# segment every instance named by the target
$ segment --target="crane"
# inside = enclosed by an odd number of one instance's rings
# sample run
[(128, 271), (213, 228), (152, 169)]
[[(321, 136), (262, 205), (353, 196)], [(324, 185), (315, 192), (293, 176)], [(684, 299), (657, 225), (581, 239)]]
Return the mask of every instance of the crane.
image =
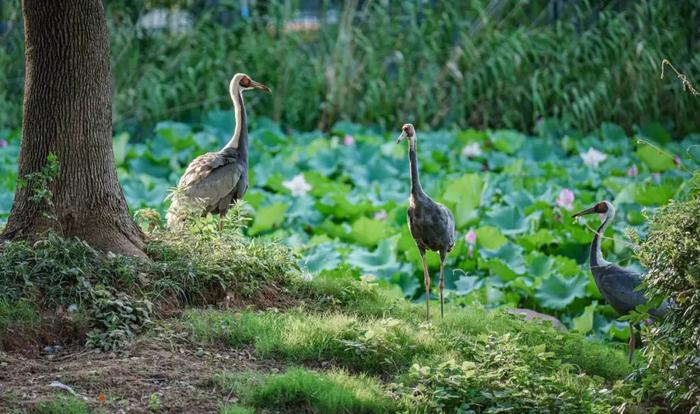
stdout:
[(247, 176), (248, 168), (248, 141), (247, 118), (242, 93), (247, 90), (256, 89), (271, 93), (270, 88), (253, 80), (247, 75), (243, 73), (238, 73), (233, 76), (229, 86), (229, 91), (233, 103), (235, 122), (235, 130), (230, 140), (220, 151), (206, 153), (194, 159), (188, 166), (180, 180), (177, 189), (170, 195), (172, 202), (166, 215), (168, 227), (173, 228), (182, 223), (184, 213), (190, 208), (203, 208), (203, 214), (219, 214), (219, 230), (223, 229), (223, 220), (229, 210), (231, 203), (242, 198), (247, 190), (248, 182)]
[[(602, 201), (589, 208), (574, 214), (573, 218), (596, 213), (601, 216), (602, 221), (593, 238), (590, 249), (590, 268), (596, 284), (603, 297), (617, 312), (623, 315), (628, 314), (638, 306), (646, 304), (648, 300), (639, 288), (642, 282), (642, 276), (633, 270), (625, 269), (607, 261), (603, 257), (601, 247), (601, 236), (611, 223), (615, 215), (616, 209), (609, 201)], [(636, 341), (633, 322), (629, 322), (630, 335), (628, 359), (631, 363)], [(649, 314), (656, 318), (662, 318), (668, 310), (668, 302), (664, 301), (659, 307), (649, 310)]]
[(419, 178), (416, 150), (416, 136), (414, 126), (409, 123), (403, 125), (401, 134), (396, 141), (398, 145), (404, 138), (408, 141), (410, 173), (411, 184), (407, 217), (410, 232), (415, 241), (421, 257), (424, 276), (426, 307), (426, 320), (430, 320), (429, 298), (431, 281), (426, 262), (425, 255), (426, 250), (437, 251), (440, 256), (440, 303), (441, 317), (444, 316), (444, 264), (447, 254), (453, 249), (455, 242), (455, 224), (453, 215), (447, 207), (434, 201), (423, 191)]

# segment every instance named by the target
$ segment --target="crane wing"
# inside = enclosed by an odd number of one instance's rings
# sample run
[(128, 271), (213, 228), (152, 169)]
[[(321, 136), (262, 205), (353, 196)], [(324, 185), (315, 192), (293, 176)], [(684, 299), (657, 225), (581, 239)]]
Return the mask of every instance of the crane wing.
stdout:
[(211, 152), (210, 153), (206, 153), (194, 159), (188, 166), (185, 172), (178, 183), (178, 187), (188, 187), (198, 183), (205, 179), (216, 169), (222, 167), (235, 161), (235, 158), (231, 157), (224, 157), (221, 153)]
[(443, 251), (448, 252), (454, 247), (455, 231), (454, 219), (449, 209), (427, 197), (408, 209), (408, 222), (411, 233), (420, 248), (436, 251)]
[(614, 309), (623, 314), (628, 313), (633, 310), (639, 305), (645, 304), (647, 301), (643, 291), (637, 289), (642, 283), (641, 275), (634, 271), (622, 268), (614, 264), (606, 265), (595, 269), (598, 276), (596, 282), (601, 293)]
[(448, 230), (447, 234), (449, 242), (449, 246), (448, 251), (451, 251), (454, 246), (455, 242), (455, 221), (453, 215), (449, 209), (445, 206), (439, 203), (437, 203), (442, 210), (445, 217), (446, 222), (447, 222), (446, 226)]
[(243, 172), (237, 156), (225, 155), (221, 153), (206, 153), (192, 161), (179, 181), (177, 192), (174, 196), (170, 209), (174, 211), (184, 204), (204, 202), (206, 211), (210, 211), (218, 205), (219, 201), (233, 192), (239, 181)]

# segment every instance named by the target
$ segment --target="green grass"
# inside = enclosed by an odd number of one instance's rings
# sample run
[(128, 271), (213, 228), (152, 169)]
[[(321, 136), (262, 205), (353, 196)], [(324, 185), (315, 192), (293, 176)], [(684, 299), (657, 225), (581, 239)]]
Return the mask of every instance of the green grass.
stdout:
[(363, 318), (340, 312), (314, 314), (301, 310), (284, 313), (268, 312), (261, 314), (250, 312), (236, 313), (198, 310), (186, 311), (185, 318), (196, 339), (204, 342), (223, 341), (231, 346), (252, 345), (258, 355), (263, 358), (279, 356), (287, 360), (298, 362), (308, 362), (320, 360), (332, 361), (351, 370), (360, 370), (377, 374), (396, 371), (409, 365), (415, 357), (435, 352), (439, 345), (427, 330), (418, 330), (412, 325), (400, 320), (387, 318), (379, 319)]
[(34, 306), (30, 303), (24, 300), (13, 302), (0, 299), (0, 337), (7, 334), (8, 330), (14, 327), (34, 328), (39, 325), (40, 318)]
[(226, 405), (221, 408), (220, 413), (221, 414), (255, 414), (255, 409), (238, 405)]
[(86, 403), (76, 397), (68, 396), (60, 396), (55, 399), (37, 404), (34, 412), (38, 414), (88, 414), (90, 411)]
[[(300, 308), (283, 313), (242, 311), (190, 310), (184, 314), (184, 320), (195, 341), (205, 343), (224, 343), (232, 347), (251, 346), (260, 358), (274, 358), (295, 363), (316, 363), (326, 361), (353, 372), (363, 372), (388, 378), (406, 373), (413, 364), (432, 364), (450, 355), (460, 361), (472, 361), (484, 357), (486, 351), (475, 351), (475, 344), (485, 338), (508, 338), (517, 353), (539, 347), (554, 361), (563, 383), (581, 380), (589, 381), (593, 378), (615, 381), (624, 378), (631, 370), (622, 350), (611, 345), (587, 338), (580, 334), (560, 332), (544, 324), (529, 322), (499, 311), (489, 311), (477, 306), (446, 306), (445, 319), (435, 318), (431, 324), (424, 324), (422, 305), (410, 304), (404, 300), (397, 313), (392, 315), (390, 304), (382, 317), (373, 311), (391, 301), (384, 291), (362, 281), (337, 279), (332, 282), (322, 280), (311, 282), (309, 286), (319, 286), (325, 302), (330, 302), (330, 297), (337, 297), (341, 305), (334, 311), (317, 311), (307, 308)], [(536, 358), (530, 358), (525, 354), (515, 362), (530, 368), (535, 376), (549, 376)]]
[[(236, 393), (246, 405), (258, 408), (274, 408), (283, 412), (340, 413), (380, 413), (395, 412), (394, 402), (385, 395), (382, 387), (377, 380), (363, 375), (351, 375), (343, 371), (318, 372), (300, 368), (293, 368), (281, 374), (252, 376), (253, 382), (249, 374), (244, 374), (243, 382), (238, 374), (223, 374), (217, 380), (223, 387)], [(246, 408), (236, 408), (241, 411)], [(222, 411), (228, 413), (237, 411)]]

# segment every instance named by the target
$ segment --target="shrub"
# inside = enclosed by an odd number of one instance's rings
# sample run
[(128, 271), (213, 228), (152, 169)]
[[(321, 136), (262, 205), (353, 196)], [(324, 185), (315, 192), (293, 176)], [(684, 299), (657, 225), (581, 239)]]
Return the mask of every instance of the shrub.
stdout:
[(650, 364), (645, 374), (660, 377), (661, 381), (650, 379), (645, 380), (646, 393), (664, 396), (674, 409), (684, 412), (700, 413), (700, 319), (700, 197), (696, 194), (699, 188), (697, 179), (700, 175), (696, 173), (696, 180), (688, 182), (691, 187), (689, 199), (682, 201), (673, 201), (658, 211), (652, 219), (648, 236), (642, 244), (638, 254), (641, 262), (648, 270), (646, 281), (650, 289), (656, 296), (671, 297), (675, 303), (665, 323), (653, 326), (645, 337), (647, 347), (645, 353)]

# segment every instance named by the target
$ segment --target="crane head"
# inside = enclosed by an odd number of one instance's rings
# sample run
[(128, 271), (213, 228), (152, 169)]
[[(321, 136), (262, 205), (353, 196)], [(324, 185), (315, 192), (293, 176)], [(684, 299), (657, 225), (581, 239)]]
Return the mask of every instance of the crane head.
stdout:
[(411, 141), (412, 141), (414, 136), (415, 136), (415, 129), (413, 125), (409, 123), (407, 123), (402, 126), (402, 131), (401, 135), (397, 138), (397, 144), (398, 144), (402, 141), (407, 138)]
[(580, 217), (586, 215), (597, 213), (602, 216), (608, 215), (609, 213), (614, 212), (614, 208), (610, 202), (606, 201), (603, 201), (596, 204), (592, 207), (573, 214), (572, 218)]
[(271, 89), (265, 85), (256, 81), (252, 80), (252, 78), (246, 74), (242, 73), (237, 73), (232, 79), (230, 85), (230, 90), (232, 94), (237, 90), (245, 90), (258, 89), (270, 93)]

